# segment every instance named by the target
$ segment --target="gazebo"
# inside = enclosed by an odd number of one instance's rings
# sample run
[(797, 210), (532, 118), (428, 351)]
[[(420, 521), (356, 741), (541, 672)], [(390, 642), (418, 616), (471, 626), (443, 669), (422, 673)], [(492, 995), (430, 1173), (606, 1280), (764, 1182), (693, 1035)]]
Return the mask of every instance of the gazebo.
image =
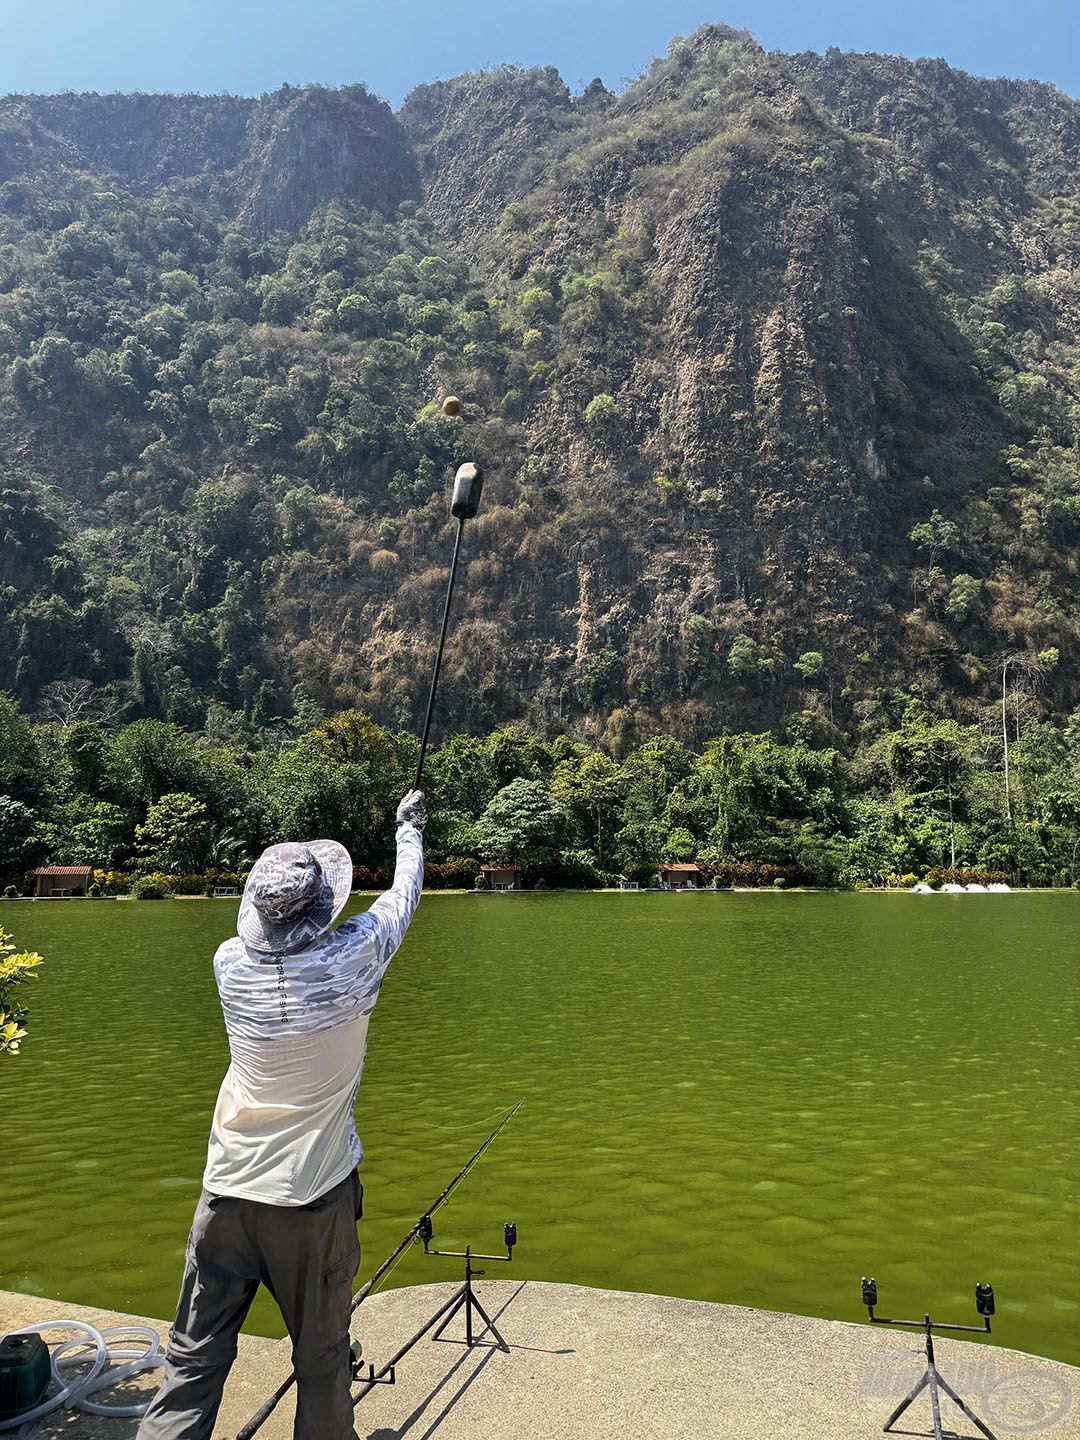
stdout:
[(658, 872), (661, 890), (680, 890), (700, 888), (702, 874), (698, 867), (691, 863), (679, 863), (659, 866)]
[(34, 880), (34, 897), (39, 898), (70, 898), (74, 896), (86, 896), (91, 882), (92, 872), (91, 867), (77, 866), (43, 866), (30, 871), (27, 876)]
[(489, 889), (497, 891), (510, 891), (522, 889), (521, 878), (522, 874), (521, 867), (516, 865), (493, 865), (483, 864), (480, 868)]

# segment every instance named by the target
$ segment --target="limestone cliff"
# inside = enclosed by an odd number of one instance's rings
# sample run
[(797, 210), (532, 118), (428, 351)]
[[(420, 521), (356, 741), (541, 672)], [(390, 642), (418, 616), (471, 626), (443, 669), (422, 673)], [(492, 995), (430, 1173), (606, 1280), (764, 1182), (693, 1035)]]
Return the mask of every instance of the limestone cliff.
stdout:
[[(0, 103), (0, 345), (11, 381), (0, 393), (0, 432), (34, 484), (78, 499), (79, 511), (58, 515), (44, 488), (23, 505), (26, 551), (64, 582), (65, 620), (42, 592), (24, 607), (3, 661), (27, 702), (59, 669), (130, 688), (137, 706), (199, 722), (209, 702), (250, 716), (359, 702), (399, 724), (415, 706), (446, 560), (441, 496), (448, 469), (467, 451), (490, 466), (490, 512), (470, 530), (469, 612), (450, 644), (446, 715), (479, 726), (512, 715), (619, 736), (657, 723), (696, 739), (725, 724), (773, 724), (804, 709), (828, 725), (863, 726), (916, 694), (970, 715), (992, 702), (1001, 654), (1019, 651), (1038, 665), (1043, 705), (1069, 711), (1080, 701), (1080, 467), (1080, 104), (1045, 84), (972, 78), (941, 63), (880, 56), (768, 54), (745, 33), (711, 25), (682, 41), (618, 96), (595, 82), (576, 98), (554, 70), (505, 67), (417, 88), (396, 116), (362, 87), (285, 89), (262, 97), (10, 97)], [(96, 535), (112, 524), (130, 586), (103, 576)], [(466, 400), (461, 425), (443, 423), (431, 401), (450, 387)]]

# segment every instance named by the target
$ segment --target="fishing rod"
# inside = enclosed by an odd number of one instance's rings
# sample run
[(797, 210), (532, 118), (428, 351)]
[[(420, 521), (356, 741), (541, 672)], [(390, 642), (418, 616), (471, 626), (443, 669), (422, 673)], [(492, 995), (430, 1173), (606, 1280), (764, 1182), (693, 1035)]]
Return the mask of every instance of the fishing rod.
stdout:
[[(432, 1204), (428, 1207), (401, 1241), (354, 1296), (350, 1308), (350, 1314), (354, 1313), (372, 1291), (377, 1283), (391, 1270), (411, 1243), (418, 1239), (425, 1222), (447, 1201), (502, 1130), (506, 1127), (525, 1101), (523, 1096), (509, 1111)], [(285, 1380), (244, 1426), (237, 1433), (236, 1440), (250, 1440), (262, 1426), (296, 1382), (296, 1371), (291, 1371)]]
[(433, 671), (413, 788), (420, 790), (447, 633), (450, 611), (464, 530), (465, 520), (474, 518), (478, 511), (482, 492), (483, 476), (480, 466), (472, 462), (461, 465), (456, 473), (451, 502), (451, 514), (458, 522), (442, 618), (441, 629)]

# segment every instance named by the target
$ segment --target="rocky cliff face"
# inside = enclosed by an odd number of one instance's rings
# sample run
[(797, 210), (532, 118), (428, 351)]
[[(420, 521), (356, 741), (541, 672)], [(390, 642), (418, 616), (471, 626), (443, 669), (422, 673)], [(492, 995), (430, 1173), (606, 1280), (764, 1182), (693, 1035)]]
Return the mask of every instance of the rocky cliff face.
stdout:
[(70, 94), (51, 96), (8, 96), (0, 99), (0, 178), (31, 169), (70, 167), (96, 173), (111, 172), (127, 183), (151, 187), (179, 178), (231, 170), (241, 158), (254, 101), (230, 97)]
[(552, 155), (577, 130), (575, 109), (567, 85), (551, 67), (524, 71), (508, 66), (496, 72), (470, 75), (415, 88), (405, 100), (400, 118), (419, 159), (428, 210), (441, 232), (471, 255), (491, 254), (495, 233), (508, 203), (528, 196), (550, 167)]
[[(492, 466), (492, 515), (472, 528), (471, 613), (452, 642), (448, 704), (475, 723), (526, 712), (544, 724), (663, 725), (697, 739), (722, 724), (774, 724), (799, 708), (853, 727), (916, 694), (973, 712), (991, 700), (1001, 653), (1043, 655), (1046, 703), (1065, 709), (1080, 701), (1080, 598), (1072, 556), (1080, 537), (1080, 197), (1080, 104), (1043, 84), (975, 79), (941, 64), (879, 56), (766, 54), (747, 34), (712, 25), (691, 36), (618, 97), (596, 82), (575, 98), (553, 69), (500, 69), (417, 88), (396, 117), (362, 88), (284, 90), (255, 101), (185, 97), (29, 97), (0, 103), (0, 180), (70, 166), (116, 176), (145, 192), (185, 195), (215, 221), (273, 244), (187, 281), (163, 261), (166, 297), (187, 319), (151, 310), (134, 331), (157, 355), (130, 454), (79, 455), (82, 472), (130, 473), (130, 515), (159, 517), (192, 493), (188, 475), (227, 465), (277, 506), (282, 540), (327, 569), (317, 595), (287, 553), (246, 576), (255, 609), (274, 586), (265, 653), (246, 680), (342, 703), (359, 701), (398, 722), (413, 690), (441, 573), (440, 483), (463, 445)], [(30, 404), (60, 366), (89, 365), (90, 343), (71, 321), (72, 355), (60, 355), (34, 317), (20, 321), (21, 386), (41, 445), (46, 425)], [(466, 429), (442, 432), (426, 401), (449, 386), (466, 398)], [(332, 686), (311, 678), (332, 663), (316, 647), (317, 632), (337, 634)], [(194, 339), (144, 339), (188, 323)]]
[(27, 170), (64, 167), (114, 175), (124, 183), (146, 189), (195, 184), (252, 233), (263, 237), (277, 230), (297, 234), (317, 208), (340, 196), (370, 208), (391, 212), (403, 201), (420, 199), (416, 160), (408, 141), (388, 106), (359, 85), (339, 89), (286, 87), (256, 100), (233, 97), (114, 95), (9, 96), (0, 101), (0, 182)]
[(239, 198), (238, 220), (259, 235), (280, 231), (296, 235), (318, 207), (339, 196), (391, 214), (402, 201), (421, 199), (416, 160), (406, 137), (389, 108), (358, 85), (333, 91), (315, 87), (277, 92), (261, 100), (251, 116), (246, 137), (247, 155), (235, 175), (234, 192)]
[[(678, 690), (680, 635), (696, 616), (729, 635), (749, 627), (765, 641), (805, 615), (801, 644), (838, 647), (852, 664), (870, 634), (893, 631), (908, 531), (932, 503), (963, 504), (964, 491), (989, 483), (1013, 429), (976, 373), (948, 310), (932, 304), (914, 270), (924, 225), (888, 170), (852, 133), (852, 105), (814, 91), (810, 64), (767, 55), (744, 35), (714, 26), (693, 38), (617, 101), (582, 114), (546, 72), (493, 74), (426, 88), (406, 103), (401, 116), (420, 156), (429, 210), (444, 234), (493, 278), (527, 288), (530, 274), (566, 294), (566, 276), (587, 276), (597, 302), (576, 326), (563, 313), (553, 381), (535, 400), (527, 421), (535, 448), (557, 457), (584, 492), (611, 496), (648, 538), (634, 571), (659, 583), (638, 586), (631, 608), (666, 637), (651, 660)], [(938, 145), (916, 160), (919, 178), (965, 142), (953, 133), (958, 104), (947, 84), (902, 127), (899, 113), (878, 118), (910, 147)], [(615, 551), (591, 568), (577, 608), (609, 645), (626, 643), (624, 555)], [(997, 149), (962, 186), (989, 167), (1002, 207), (1027, 204), (1007, 163), (1017, 148), (1000, 118), (987, 126)], [(616, 408), (608, 426), (581, 424), (597, 393), (610, 395)], [(945, 380), (951, 392), (948, 414), (934, 412), (931, 392)], [(899, 83), (883, 86), (900, 112)], [(920, 208), (942, 214), (932, 193)]]

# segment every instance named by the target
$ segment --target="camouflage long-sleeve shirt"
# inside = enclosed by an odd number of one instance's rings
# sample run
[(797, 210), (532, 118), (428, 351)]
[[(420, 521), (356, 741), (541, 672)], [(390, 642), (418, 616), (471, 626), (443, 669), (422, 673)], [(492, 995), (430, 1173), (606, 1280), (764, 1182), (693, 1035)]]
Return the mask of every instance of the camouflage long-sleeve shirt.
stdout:
[(401, 942), (420, 897), (423, 879), (422, 832), (406, 822), (397, 831), (397, 861), (393, 885), (363, 914), (346, 921), (302, 951), (275, 957), (248, 949), (237, 936), (223, 943), (215, 955), (214, 968), (230, 1045), (231, 1063), (220, 1088), (212, 1126), (203, 1185), (211, 1192), (281, 1205), (305, 1205), (338, 1183), (361, 1159), (362, 1149), (354, 1122), (354, 1106), (364, 1061), (368, 1024), (388, 963)]

